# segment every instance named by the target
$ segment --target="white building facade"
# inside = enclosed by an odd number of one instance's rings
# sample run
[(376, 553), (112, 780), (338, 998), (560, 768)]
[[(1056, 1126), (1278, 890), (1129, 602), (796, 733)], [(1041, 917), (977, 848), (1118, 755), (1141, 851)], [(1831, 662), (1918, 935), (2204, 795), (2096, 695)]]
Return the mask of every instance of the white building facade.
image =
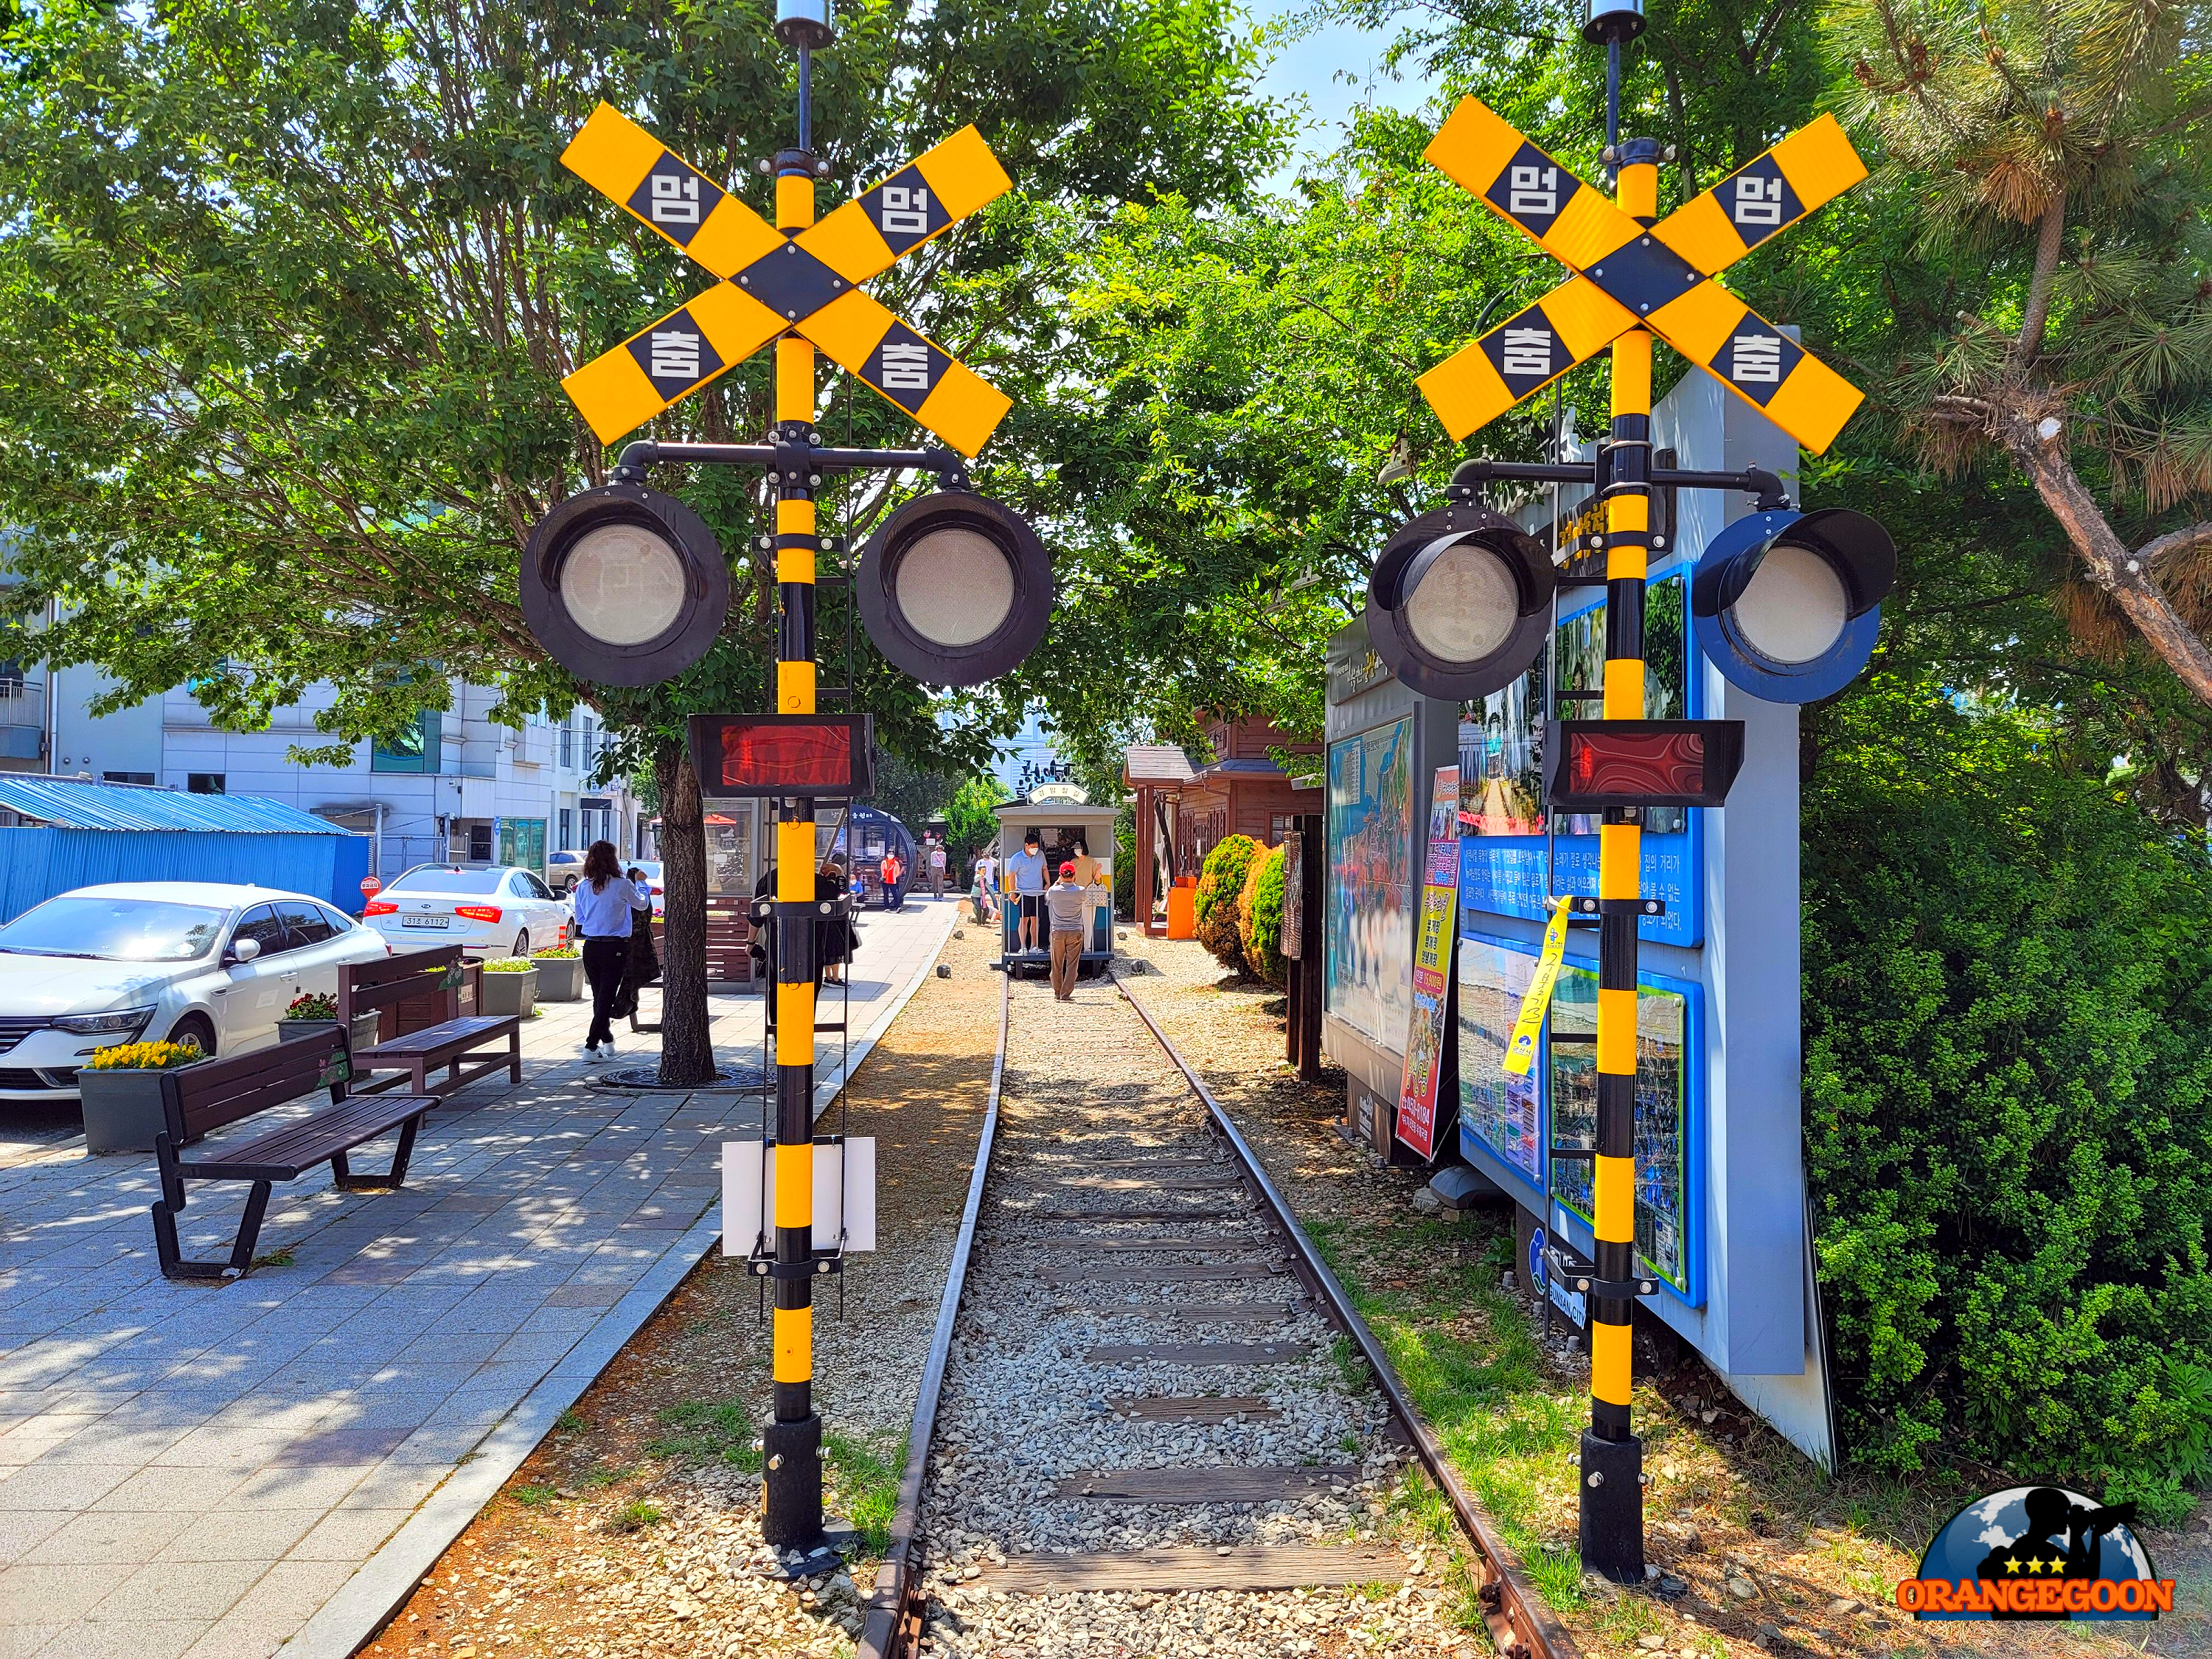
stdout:
[(559, 724), (533, 718), (519, 729), (489, 720), (497, 693), (456, 680), (449, 683), (450, 708), (421, 716), (410, 738), (396, 744), (360, 742), (345, 764), (301, 766), (289, 757), (289, 750), (326, 746), (331, 739), (314, 728), (314, 714), (332, 701), (325, 687), (276, 713), (268, 731), (244, 733), (218, 730), (186, 686), (104, 717), (88, 710), (112, 683), (86, 665), (51, 671), (33, 665), (0, 678), (0, 711), (21, 710), (26, 741), (0, 744), (0, 768), (276, 799), (373, 837), (370, 868), (386, 881), (415, 863), (449, 860), (511, 863), (544, 872), (546, 854), (606, 838), (633, 857), (645, 852), (641, 809), (623, 781), (592, 782), (607, 742), (594, 714), (580, 709)]

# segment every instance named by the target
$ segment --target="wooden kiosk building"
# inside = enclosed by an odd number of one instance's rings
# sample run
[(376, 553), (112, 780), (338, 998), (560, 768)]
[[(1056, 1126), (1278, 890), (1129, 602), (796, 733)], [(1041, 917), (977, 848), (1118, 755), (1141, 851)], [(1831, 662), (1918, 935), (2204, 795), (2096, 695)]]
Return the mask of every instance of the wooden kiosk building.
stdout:
[[(1291, 742), (1280, 729), (1264, 719), (1208, 721), (1203, 732), (1215, 760), (1194, 766), (1182, 748), (1168, 744), (1133, 745), (1125, 751), (1124, 785), (1135, 793), (1135, 913), (1149, 936), (1165, 933), (1164, 895), (1178, 878), (1196, 876), (1207, 852), (1231, 834), (1243, 834), (1270, 848), (1281, 842), (1298, 816), (1322, 811), (1321, 744)], [(1311, 777), (1293, 779), (1269, 756), (1270, 747), (1315, 757)]]

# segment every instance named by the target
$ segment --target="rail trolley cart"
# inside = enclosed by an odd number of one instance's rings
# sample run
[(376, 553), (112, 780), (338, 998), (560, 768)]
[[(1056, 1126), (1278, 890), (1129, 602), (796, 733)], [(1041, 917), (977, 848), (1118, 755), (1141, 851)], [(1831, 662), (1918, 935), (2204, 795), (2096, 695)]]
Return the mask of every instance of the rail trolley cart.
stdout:
[(1019, 905), (1006, 869), (1008, 855), (1020, 852), (1030, 830), (1039, 832), (1052, 882), (1062, 861), (1078, 861), (1079, 877), (1088, 871), (1093, 878), (1086, 885), (1091, 899), (1078, 975), (1094, 977), (1103, 974), (1113, 956), (1112, 889), (1116, 808), (1108, 805), (1091, 805), (1080, 787), (1049, 781), (1038, 786), (1029, 796), (996, 805), (1002, 956), (996, 966), (1016, 976), (1049, 975), (1048, 921), (1040, 921), (1037, 948), (1024, 953), (1019, 944)]

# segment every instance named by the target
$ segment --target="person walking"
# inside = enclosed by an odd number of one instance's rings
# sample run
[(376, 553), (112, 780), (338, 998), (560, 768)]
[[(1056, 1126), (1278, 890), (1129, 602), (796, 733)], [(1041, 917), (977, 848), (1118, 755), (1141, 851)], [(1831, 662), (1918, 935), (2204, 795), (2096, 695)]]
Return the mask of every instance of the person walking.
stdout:
[(884, 908), (888, 911), (896, 911), (902, 908), (902, 896), (898, 890), (898, 884), (904, 872), (904, 867), (895, 849), (885, 852), (879, 866), (884, 894)]
[(581, 947), (583, 969), (592, 994), (592, 1016), (582, 1052), (588, 1060), (611, 1060), (616, 1053), (611, 1021), (628, 963), (635, 910), (642, 904), (649, 913), (650, 896), (621, 874), (617, 849), (611, 842), (602, 840), (590, 844), (574, 895), (574, 914)]
[(1006, 860), (1006, 875), (1007, 888), (1019, 902), (1018, 950), (1024, 954), (1042, 951), (1041, 922), (1043, 898), (1048, 884), (1048, 866), (1038, 830), (1033, 828), (1026, 833), (1022, 850)]
[[(852, 961), (858, 945), (857, 926), (847, 917), (835, 915), (818, 918), (814, 926), (814, 984), (842, 982), (845, 964)], [(775, 1023), (778, 975), (774, 948), (774, 921), (755, 931), (748, 947), (756, 981), (763, 986), (769, 1024)], [(848, 877), (844, 866), (834, 855), (817, 871), (815, 893), (817, 904), (832, 902), (846, 894)], [(760, 876), (755, 889), (755, 898), (774, 898), (777, 886), (777, 872), (772, 866)]]
[(932, 837), (929, 842), (926, 860), (933, 897), (940, 901), (945, 896), (949, 860), (947, 850), (942, 840)]
[(998, 862), (988, 847), (976, 859), (974, 866), (974, 900), (975, 920), (979, 925), (997, 921), (998, 915), (996, 885)]
[(1055, 1000), (1072, 1001), (1079, 968), (1089, 900), (1087, 890), (1076, 881), (1076, 866), (1072, 861), (1060, 864), (1058, 882), (1043, 895), (1049, 917), (1050, 972)]

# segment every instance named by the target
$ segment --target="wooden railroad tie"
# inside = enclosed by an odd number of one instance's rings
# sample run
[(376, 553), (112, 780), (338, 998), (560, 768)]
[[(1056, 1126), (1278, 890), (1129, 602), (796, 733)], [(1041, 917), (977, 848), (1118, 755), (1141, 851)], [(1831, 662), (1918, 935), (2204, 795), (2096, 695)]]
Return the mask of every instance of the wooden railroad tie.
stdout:
[(1193, 1365), (1268, 1364), (1292, 1363), (1310, 1356), (1314, 1351), (1310, 1345), (1287, 1341), (1262, 1343), (1205, 1343), (1103, 1345), (1092, 1347), (1084, 1355), (1087, 1363), (1100, 1364), (1154, 1363)]
[(1161, 1504), (1261, 1503), (1283, 1500), (1346, 1486), (1359, 1477), (1360, 1470), (1353, 1466), (1206, 1466), (1189, 1468), (1090, 1471), (1063, 1477), (1057, 1484), (1055, 1495), (1065, 1498), (1103, 1498)]
[(1133, 1419), (1215, 1424), (1238, 1419), (1272, 1420), (1280, 1417), (1280, 1411), (1258, 1396), (1176, 1396), (1146, 1395), (1110, 1400), (1109, 1406), (1115, 1415)]
[(1266, 1279), (1281, 1275), (1285, 1270), (1269, 1262), (1231, 1261), (1211, 1264), (1145, 1264), (1100, 1261), (1035, 1270), (1031, 1277), (1042, 1283), (1058, 1285), (1092, 1282), (1163, 1283), (1250, 1279)]
[(1224, 1548), (1167, 1548), (1121, 1552), (1029, 1555), (1012, 1558), (1003, 1565), (987, 1565), (975, 1584), (1006, 1594), (1050, 1595), (1090, 1591), (1141, 1591), (1194, 1589), (1260, 1591), (1402, 1581), (1407, 1573), (1407, 1559), (1396, 1549), (1370, 1546), (1246, 1546)]

